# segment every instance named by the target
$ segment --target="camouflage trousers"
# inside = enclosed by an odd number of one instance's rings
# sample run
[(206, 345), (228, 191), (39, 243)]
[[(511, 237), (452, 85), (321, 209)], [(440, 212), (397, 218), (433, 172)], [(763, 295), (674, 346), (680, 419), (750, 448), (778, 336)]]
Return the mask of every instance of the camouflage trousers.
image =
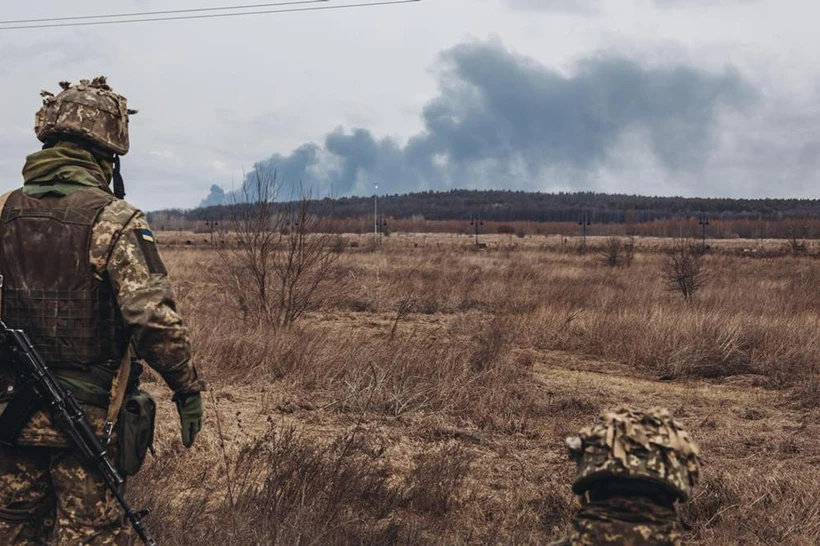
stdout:
[(563, 540), (551, 543), (555, 546), (586, 546), (607, 545), (630, 546), (681, 546), (680, 529), (676, 512), (671, 508), (660, 506), (648, 500), (639, 498), (614, 498), (602, 501), (590, 502), (584, 505), (573, 519), (572, 525), (573, 529), (569, 536)]
[(116, 500), (106, 488), (100, 475), (87, 469), (69, 449), (46, 447), (12, 447), (0, 446), (0, 544), (7, 545), (122, 545), (131, 544), (130, 534), (123, 524), (122, 513)]

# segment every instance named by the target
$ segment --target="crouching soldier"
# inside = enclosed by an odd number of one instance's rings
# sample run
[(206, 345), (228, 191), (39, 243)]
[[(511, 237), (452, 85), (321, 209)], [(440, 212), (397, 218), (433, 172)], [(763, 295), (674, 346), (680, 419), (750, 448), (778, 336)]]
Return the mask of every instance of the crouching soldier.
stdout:
[(698, 447), (665, 408), (642, 411), (623, 409), (603, 413), (592, 426), (583, 429), (579, 436), (566, 439), (570, 454), (577, 464), (577, 473), (572, 489), (581, 499), (582, 506), (573, 519), (570, 536), (551, 546), (582, 546), (603, 545), (636, 546), (640, 545), (663, 546), (676, 546), (681, 544), (680, 526), (675, 508), (676, 501), (687, 501), (699, 478), (700, 459)]

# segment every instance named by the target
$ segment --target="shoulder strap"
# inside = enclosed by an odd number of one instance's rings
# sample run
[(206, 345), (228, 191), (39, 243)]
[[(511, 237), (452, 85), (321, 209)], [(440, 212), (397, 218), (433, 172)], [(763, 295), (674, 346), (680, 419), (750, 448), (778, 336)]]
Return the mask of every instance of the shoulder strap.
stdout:
[(125, 351), (118, 371), (113, 380), (109, 397), (109, 404), (106, 419), (106, 426), (113, 426), (117, 419), (118, 414), (122, 406), (126, 392), (130, 375), (131, 367), (130, 344)]

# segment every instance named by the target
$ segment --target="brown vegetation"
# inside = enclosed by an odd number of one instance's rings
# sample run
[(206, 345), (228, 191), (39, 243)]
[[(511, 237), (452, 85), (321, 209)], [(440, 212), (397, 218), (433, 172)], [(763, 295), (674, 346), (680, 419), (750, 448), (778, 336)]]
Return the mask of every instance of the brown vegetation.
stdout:
[[(777, 218), (766, 216), (759, 218), (720, 218), (710, 215), (706, 235), (708, 239), (744, 239), (748, 241), (777, 238), (786, 244), (804, 250), (806, 241), (820, 237), (820, 220), (811, 212), (804, 218)], [(703, 228), (699, 224), (699, 215), (694, 213), (687, 217), (673, 217), (637, 222), (628, 212), (623, 222), (593, 220), (587, 227), (587, 234), (599, 237), (690, 237), (701, 238)], [(578, 221), (579, 214), (566, 221), (484, 220), (479, 229), (481, 236), (501, 233), (514, 234), (518, 237), (552, 235), (572, 237), (581, 235), (582, 229)], [(383, 218), (389, 228), (384, 233), (453, 234), (469, 235), (474, 233), (474, 226), (469, 223), (476, 210), (464, 211), (463, 218), (437, 220), (427, 219), (423, 216), (397, 217), (387, 212)], [(149, 215), (155, 228), (179, 234), (194, 232), (201, 236), (210, 232), (210, 224), (205, 220), (212, 217), (200, 209), (196, 209), (191, 213), (202, 220), (184, 219), (185, 213), (154, 212)], [(374, 228), (372, 215), (338, 217), (332, 209), (332, 203), (328, 204), (323, 201), (318, 206), (331, 208), (325, 226), (330, 233), (350, 233), (362, 235), (372, 233)], [(216, 219), (220, 228), (229, 220), (224, 210)]]
[[(590, 421), (599, 410), (624, 404), (665, 406), (673, 410), (704, 449), (704, 481), (681, 511), (691, 544), (814, 544), (820, 542), (820, 474), (815, 453), (820, 449), (820, 339), (817, 334), (820, 305), (820, 273), (810, 253), (758, 258), (718, 245), (702, 259), (711, 277), (689, 304), (667, 289), (662, 271), (664, 241), (636, 240), (632, 267), (607, 267), (602, 261), (608, 240), (590, 240), (585, 255), (559, 240), (486, 236), (490, 248), (477, 250), (471, 237), (392, 235), (375, 250), (365, 237), (347, 236), (333, 267), (333, 293), (292, 327), (275, 329), (242, 320), (242, 309), (222, 284), (218, 252), (207, 244), (162, 248), (195, 342), (198, 365), (210, 383), (205, 430), (190, 452), (180, 446), (174, 412), (167, 400), (161, 404), (157, 455), (131, 483), (131, 496), (155, 509), (150, 519), (162, 544), (409, 544), (540, 544), (563, 533), (576, 502), (570, 493), (573, 465), (565, 456), (562, 439)], [(152, 375), (147, 386), (160, 395), (161, 389)], [(780, 247), (760, 247), (759, 257)]]
[(232, 203), (228, 208), (230, 215), (228, 225), (231, 235), (230, 245), (217, 245), (217, 255), (220, 266), (213, 274), (214, 278), (235, 301), (245, 321), (254, 321), (276, 329), (290, 326), (307, 312), (320, 306), (332, 279), (333, 265), (339, 255), (334, 250), (334, 242), (338, 239), (324, 229), (328, 218), (317, 214), (319, 205), (307, 195), (286, 204), (277, 203), (279, 187), (275, 174), (267, 176), (255, 171), (255, 184), (243, 186), (243, 198)]
[(704, 267), (704, 259), (706, 251), (706, 247), (687, 239), (674, 239), (663, 252), (662, 272), (668, 286), (671, 290), (680, 292), (685, 300), (691, 301), (695, 295), (706, 282), (707, 272)]

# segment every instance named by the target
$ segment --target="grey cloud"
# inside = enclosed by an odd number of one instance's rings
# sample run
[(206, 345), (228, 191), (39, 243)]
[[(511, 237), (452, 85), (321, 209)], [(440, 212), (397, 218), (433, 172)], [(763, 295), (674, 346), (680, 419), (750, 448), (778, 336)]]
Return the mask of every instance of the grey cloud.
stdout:
[(0, 159), (0, 170), (11, 173), (15, 173), (16, 176), (5, 178), (0, 184), (0, 192), (4, 192), (9, 189), (18, 186), (22, 181), (21, 171), (25, 160), (25, 156), (39, 149), (39, 144), (34, 137), (33, 131), (24, 130), (19, 128), (11, 129), (0, 127), (0, 150), (4, 151)]
[[(29, 43), (7, 40), (0, 43), (0, 74), (7, 73), (11, 67), (33, 63), (46, 63), (51, 68), (63, 68), (80, 63), (99, 64), (108, 64), (113, 54), (109, 43), (102, 43), (93, 34), (85, 33), (72, 33), (60, 39), (53, 39), (45, 41)], [(61, 77), (55, 75), (54, 87)]]
[[(637, 131), (646, 135), (652, 155), (667, 173), (694, 171), (707, 159), (714, 144), (720, 113), (743, 108), (757, 100), (753, 90), (736, 71), (709, 72), (688, 66), (650, 67), (622, 57), (594, 57), (579, 63), (570, 76), (509, 51), (497, 42), (475, 42), (460, 45), (442, 54), (439, 70), (439, 94), (425, 106), (421, 114), (425, 129), (403, 144), (392, 138), (376, 138), (368, 129), (358, 128), (348, 131), (338, 128), (326, 136), (323, 144), (305, 144), (289, 155), (276, 154), (254, 166), (259, 170), (276, 171), (281, 181), (298, 182), (320, 191), (342, 195), (371, 193), (374, 182), (387, 194), (431, 189), (440, 190), (456, 187), (526, 189), (546, 189), (545, 184), (588, 186), (587, 176), (605, 166), (623, 135)], [(568, 180), (554, 180), (555, 173), (561, 173)]]
[(820, 96), (812, 100), (777, 100), (756, 111), (753, 115), (734, 120), (725, 129), (727, 143), (723, 144), (722, 154), (714, 158), (707, 168), (716, 174), (715, 178), (722, 175), (721, 191), (734, 195), (769, 196), (784, 196), (817, 198), (817, 181), (820, 174), (820, 137), (815, 129), (820, 123)]
[(535, 10), (545, 10), (568, 13), (589, 14), (600, 12), (600, 0), (505, 0), (507, 5), (514, 9)]
[(759, 0), (653, 0), (656, 5), (665, 8), (685, 8), (693, 6), (714, 6), (719, 7), (734, 4), (751, 4), (761, 1)]
[(137, 146), (122, 159), (122, 173), (125, 181), (126, 199), (143, 210), (153, 210), (164, 208), (180, 207), (191, 202), (190, 197), (193, 192), (201, 192), (203, 181), (217, 181), (210, 163), (193, 161), (176, 157), (171, 154), (146, 150)]
[[(525, 10), (538, 10), (576, 14), (597, 14), (603, 11), (603, 2), (599, 0), (504, 0), (505, 4), (514, 9)], [(760, 0), (649, 0), (659, 8), (687, 8), (695, 6), (714, 6), (718, 7), (730, 4), (751, 4)]]

